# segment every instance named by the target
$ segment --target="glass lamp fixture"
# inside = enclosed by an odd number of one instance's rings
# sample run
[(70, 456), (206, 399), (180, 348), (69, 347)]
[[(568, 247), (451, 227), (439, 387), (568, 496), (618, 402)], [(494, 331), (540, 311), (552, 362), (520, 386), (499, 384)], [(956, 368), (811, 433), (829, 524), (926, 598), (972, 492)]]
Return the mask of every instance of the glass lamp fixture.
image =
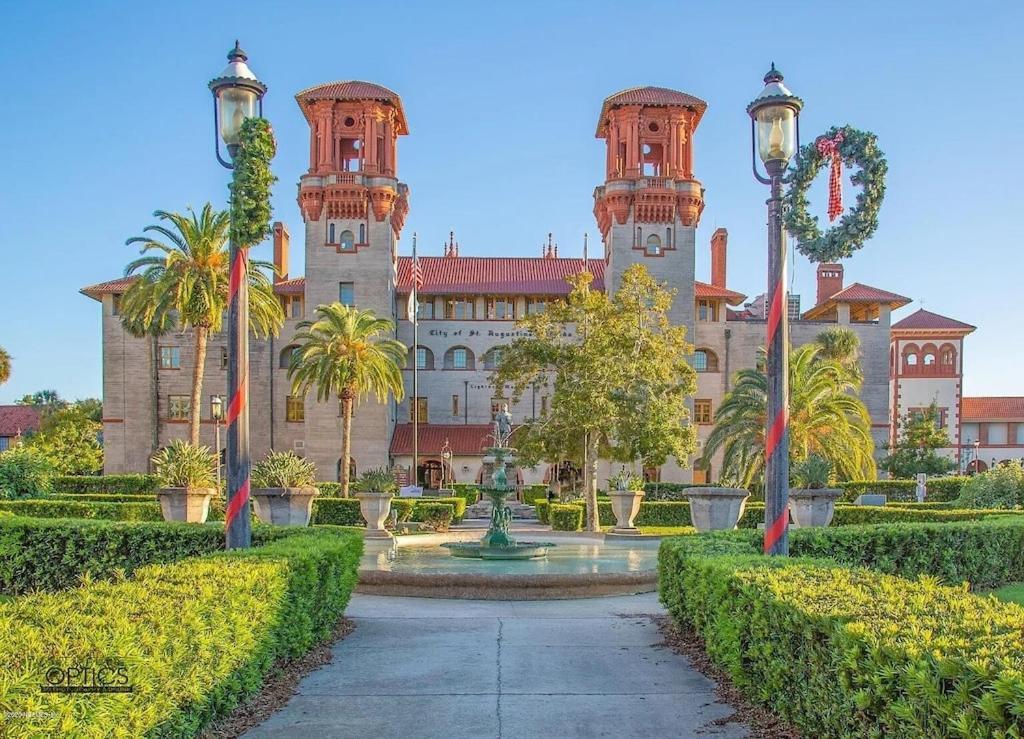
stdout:
[(211, 401), (211, 413), (214, 420), (219, 421), (223, 419), (223, 401), (220, 395), (213, 397)]
[(802, 100), (790, 92), (783, 83), (783, 76), (773, 65), (764, 78), (765, 88), (746, 109), (752, 120), (752, 147), (756, 149), (757, 155), (766, 166), (772, 163), (771, 169), (777, 169), (781, 172), (795, 153), (799, 145), (799, 114), (803, 104)]
[(235, 47), (228, 54), (228, 64), (219, 76), (209, 82), (209, 88), (214, 95), (215, 148), (218, 161), (227, 168), (232, 168), (232, 164), (222, 158), (219, 147), (220, 140), (224, 140), (230, 159), (234, 158), (238, 148), (241, 126), (246, 118), (258, 116), (262, 117), (262, 99), (267, 90), (266, 85), (258, 80), (246, 64), (248, 57), (236, 41)]

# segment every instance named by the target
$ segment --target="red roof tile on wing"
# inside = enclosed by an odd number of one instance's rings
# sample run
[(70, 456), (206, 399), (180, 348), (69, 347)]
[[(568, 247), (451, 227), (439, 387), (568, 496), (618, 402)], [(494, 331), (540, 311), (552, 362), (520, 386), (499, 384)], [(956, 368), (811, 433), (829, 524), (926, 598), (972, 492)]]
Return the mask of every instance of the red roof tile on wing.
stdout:
[(737, 305), (745, 300), (746, 296), (740, 293), (724, 288), (697, 281), (695, 281), (695, 297), (700, 298), (716, 298), (725, 300), (730, 305)]
[(399, 95), (393, 91), (379, 84), (356, 80), (329, 82), (307, 88), (297, 93), (295, 97), (304, 113), (308, 116), (307, 111), (310, 103), (320, 100), (337, 100), (341, 101), (374, 100), (388, 103), (394, 106), (398, 112), (398, 134), (408, 134), (408, 128), (402, 103)]
[[(584, 270), (583, 259), (562, 258), (558, 259), (518, 257), (461, 257), (419, 257), (422, 281), (419, 291), (424, 294), (483, 294), (526, 295), (568, 295), (571, 287), (565, 279)], [(412, 257), (399, 257), (397, 292), (407, 294), (411, 289)], [(592, 285), (597, 290), (604, 290), (604, 260), (590, 259), (589, 270), (594, 277)]]
[(136, 276), (123, 277), (89, 286), (82, 288), (79, 292), (89, 297), (98, 300), (105, 294), (122, 294), (138, 279), (137, 275)]
[(919, 310), (898, 321), (891, 326), (892, 330), (940, 330), (965, 331), (969, 332), (975, 330), (975, 326), (922, 309)]
[(21, 405), (1, 405), (0, 410), (0, 436), (7, 437), (15, 437), (24, 433), (37, 430), (40, 424), (40, 416), (38, 410), (31, 406)]
[[(441, 453), (446, 440), (453, 455), (479, 455), (485, 447), (493, 445), (493, 427), (488, 424), (444, 425), (437, 424), (419, 424), (418, 449), (420, 454), (435, 455)], [(390, 453), (394, 455), (413, 454), (413, 424), (397, 424), (392, 438)]]
[(1024, 396), (994, 396), (976, 397), (962, 397), (961, 418), (966, 421), (989, 420), (1013, 420), (1024, 419)]
[(837, 293), (831, 296), (829, 300), (839, 302), (896, 303), (904, 305), (910, 302), (909, 298), (890, 292), (859, 283), (853, 283)]
[(667, 88), (651, 86), (642, 86), (623, 90), (610, 96), (604, 100), (600, 114), (596, 136), (600, 138), (606, 134), (604, 130), (608, 112), (611, 108), (627, 105), (634, 105), (664, 107), (687, 107), (697, 112), (694, 128), (707, 108), (707, 103), (701, 99), (687, 93)]

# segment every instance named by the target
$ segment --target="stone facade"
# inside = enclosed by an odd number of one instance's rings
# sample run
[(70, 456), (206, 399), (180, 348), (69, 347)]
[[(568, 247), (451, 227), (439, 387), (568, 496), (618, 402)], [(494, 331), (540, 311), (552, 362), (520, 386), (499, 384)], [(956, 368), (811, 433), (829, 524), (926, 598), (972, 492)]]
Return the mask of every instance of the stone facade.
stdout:
[[(420, 480), (436, 484), (440, 468), (447, 480), (474, 482), (480, 471), (480, 456), (499, 392), (490, 384), (491, 352), (516, 336), (515, 318), (569, 292), (564, 277), (587, 268), (595, 275), (594, 288), (615, 290), (624, 270), (637, 262), (678, 292), (671, 318), (687, 326), (690, 339), (701, 354), (695, 403), (712, 414), (728, 391), (733, 372), (754, 365), (765, 336), (765, 320), (741, 294), (726, 287), (727, 232), (719, 228), (711, 238), (711, 282), (695, 280), (695, 252), (704, 192), (693, 171), (694, 134), (707, 104), (687, 94), (660, 88), (634, 88), (606, 99), (596, 134), (606, 142), (606, 181), (594, 191), (594, 210), (605, 251), (591, 260), (560, 258), (550, 240), (541, 257), (478, 258), (461, 256), (452, 237), (443, 257), (423, 258), (418, 348), (405, 372), (407, 396), (413, 396), (411, 363), (421, 354), (417, 395), (426, 401), (419, 446)], [(414, 329), (405, 312), (412, 279), (412, 260), (397, 255), (397, 243), (409, 206), (409, 188), (397, 179), (397, 142), (408, 130), (400, 98), (388, 89), (365, 82), (338, 82), (307, 89), (295, 96), (310, 126), (310, 167), (300, 178), (298, 198), (304, 221), (305, 278), (288, 278), (289, 234), (283, 224), (274, 224), (275, 285), (288, 319), (278, 339), (250, 339), (251, 452), (256, 460), (272, 449), (291, 449), (314, 461), (322, 479), (338, 479), (341, 425), (338, 401), (291, 400), (286, 369), (298, 320), (312, 317), (315, 306), (340, 300), (397, 320), (397, 339), (412, 347)], [(116, 303), (131, 281), (122, 279), (82, 290), (102, 303), (105, 472), (146, 471), (152, 451), (188, 431), (176, 398), (190, 394), (192, 338), (188, 331), (153, 340), (132, 338), (122, 329)], [(848, 325), (862, 338), (863, 394), (880, 443), (889, 438), (894, 390), (889, 366), (890, 310), (909, 302), (897, 295), (858, 284), (843, 289), (842, 267), (824, 264), (819, 272), (819, 299), (814, 308), (791, 323), (793, 344), (808, 342), (829, 325)], [(360, 403), (353, 422), (352, 457), (357, 471), (390, 464), (408, 468), (413, 462), (408, 430), (412, 400)], [(209, 398), (226, 392), (225, 335), (212, 336), (205, 371), (202, 442), (216, 443)], [(656, 472), (665, 481), (713, 481), (717, 460), (705, 472), (670, 464)], [(538, 389), (510, 408), (516, 421), (543, 413), (548, 398)], [(553, 470), (522, 470), (522, 482), (547, 482)], [(712, 426), (698, 415), (698, 437), (703, 442)]]

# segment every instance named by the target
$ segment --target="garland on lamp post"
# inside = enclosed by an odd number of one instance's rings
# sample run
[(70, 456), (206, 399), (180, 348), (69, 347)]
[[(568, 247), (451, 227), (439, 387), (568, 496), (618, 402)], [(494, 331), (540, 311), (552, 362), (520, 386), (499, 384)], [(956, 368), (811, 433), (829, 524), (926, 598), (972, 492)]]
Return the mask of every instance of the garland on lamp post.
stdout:
[[(833, 262), (850, 256), (864, 245), (877, 229), (879, 209), (884, 198), (887, 163), (874, 134), (847, 126), (833, 128), (798, 151), (788, 182), (789, 186), (784, 196), (785, 209), (784, 222), (787, 231), (797, 239), (797, 250), (815, 262)], [(828, 163), (831, 167), (828, 217), (832, 221), (842, 213), (841, 186), (841, 167), (859, 166), (861, 171), (851, 176), (851, 183), (861, 186), (855, 206), (842, 217), (839, 223), (823, 232), (818, 224), (818, 217), (809, 214), (807, 192), (819, 172)]]
[(270, 203), (271, 186), (278, 180), (271, 172), (270, 163), (276, 152), (276, 143), (270, 123), (266, 119), (253, 117), (245, 120), (241, 126), (239, 146), (233, 161), (234, 166), (232, 182), (230, 186), (231, 198), (231, 240), (239, 248), (248, 248), (261, 242), (270, 231), (271, 208)]

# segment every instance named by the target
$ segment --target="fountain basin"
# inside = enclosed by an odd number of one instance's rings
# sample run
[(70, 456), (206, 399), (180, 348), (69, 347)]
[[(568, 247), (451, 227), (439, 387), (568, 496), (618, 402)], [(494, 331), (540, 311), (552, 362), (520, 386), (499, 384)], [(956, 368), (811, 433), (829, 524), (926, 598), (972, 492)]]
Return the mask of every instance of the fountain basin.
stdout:
[(548, 548), (556, 545), (548, 542), (526, 542), (514, 541), (509, 546), (487, 545), (480, 542), (451, 542), (440, 545), (449, 550), (454, 557), (485, 559), (506, 560), (513, 560), (546, 557)]

